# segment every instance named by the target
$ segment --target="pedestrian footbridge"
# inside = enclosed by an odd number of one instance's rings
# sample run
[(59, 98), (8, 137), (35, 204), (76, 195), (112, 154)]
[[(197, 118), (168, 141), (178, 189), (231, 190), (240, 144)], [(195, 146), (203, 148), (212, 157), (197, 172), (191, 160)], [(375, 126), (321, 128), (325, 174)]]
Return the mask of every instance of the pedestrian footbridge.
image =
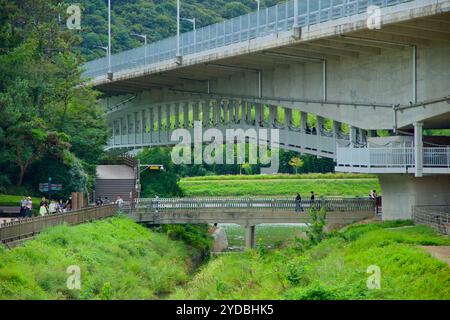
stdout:
[(246, 245), (252, 248), (255, 244), (255, 225), (266, 223), (274, 224), (279, 223), (306, 223), (310, 221), (307, 210), (311, 208), (319, 209), (324, 208), (327, 212), (327, 224), (348, 224), (374, 217), (375, 213), (375, 203), (370, 199), (336, 199), (330, 198), (311, 201), (307, 200), (299, 203), (291, 199), (253, 198), (206, 198), (200, 199), (178, 198), (170, 199), (138, 199), (135, 207), (130, 210), (129, 216), (137, 222), (151, 225), (168, 224), (195, 224), (234, 223), (246, 227)]

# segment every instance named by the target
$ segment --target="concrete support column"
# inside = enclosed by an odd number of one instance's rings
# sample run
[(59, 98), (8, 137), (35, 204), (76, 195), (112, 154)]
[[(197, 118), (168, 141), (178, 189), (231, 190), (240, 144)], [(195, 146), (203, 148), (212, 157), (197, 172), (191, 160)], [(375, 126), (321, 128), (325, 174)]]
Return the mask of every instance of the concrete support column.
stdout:
[(203, 126), (204, 128), (208, 128), (210, 124), (210, 103), (211, 102), (207, 101), (203, 103), (203, 113), (202, 117), (203, 121)]
[(200, 109), (199, 104), (198, 102), (194, 102), (193, 105), (193, 116), (194, 124), (197, 120), (197, 122), (200, 121)]
[(277, 107), (272, 105), (270, 105), (269, 108), (270, 112), (269, 110), (270, 117), (269, 118), (270, 126), (274, 128), (275, 126), (276, 128), (277, 111)]
[(158, 142), (162, 141), (161, 140), (162, 122), (162, 106), (159, 105), (157, 108), (157, 119), (158, 137)]
[(228, 117), (228, 121), (227, 125), (229, 125), (233, 123), (234, 121), (234, 105), (233, 101), (228, 101), (228, 113), (229, 113)]
[(245, 229), (245, 244), (246, 248), (251, 249), (255, 248), (256, 246), (256, 226), (246, 226)]
[(322, 116), (317, 116), (317, 135), (323, 135), (324, 131), (324, 128), (325, 118), (321, 117)]
[(184, 120), (183, 118), (184, 128), (187, 129), (189, 128), (189, 105), (188, 103), (184, 103), (183, 108), (183, 114)]
[(262, 104), (258, 103), (255, 106), (255, 123), (257, 127), (263, 127), (263, 108)]
[(125, 129), (126, 135), (126, 144), (129, 144), (130, 127), (130, 116), (131, 115), (127, 114), (125, 119), (126, 125), (126, 131)]
[(172, 108), (171, 104), (168, 104), (166, 107), (166, 129), (168, 132), (171, 128), (171, 106)]
[(285, 128), (286, 130), (290, 129), (290, 128), (292, 124), (292, 109), (288, 108), (284, 108)]
[(227, 125), (228, 121), (228, 101), (222, 101), (223, 118), (222, 125), (225, 126)]
[(308, 127), (307, 121), (308, 119), (308, 115), (307, 113), (302, 111), (301, 114), (300, 128), (302, 133), (306, 133), (306, 131)]
[(247, 121), (251, 126), (252, 122), (252, 104), (250, 103), (245, 104), (247, 105)]
[(243, 123), (247, 122), (247, 113), (246, 102), (242, 101), (240, 104), (240, 109), (242, 110), (241, 113), (241, 123)]
[(218, 121), (217, 122), (218, 116), (218, 106), (217, 101), (212, 101), (212, 126), (214, 127), (216, 126)]
[(240, 123), (240, 114), (239, 116), (240, 108), (241, 104), (240, 101), (236, 101), (232, 104), (234, 104), (235, 116), (235, 122), (236, 124)]
[(153, 108), (149, 108), (148, 110), (149, 124), (149, 130), (150, 134), (152, 134), (154, 130), (154, 121)]
[(423, 177), (423, 160), (424, 156), (423, 151), (423, 123), (420, 122), (416, 122), (412, 125), (414, 125), (414, 144), (415, 172), (415, 176), (418, 177)]
[(112, 123), (112, 137), (113, 145), (115, 145), (115, 141), (116, 135), (115, 137), (116, 120), (113, 120)]
[(180, 126), (179, 109), (180, 109), (179, 107), (179, 103), (176, 103), (174, 109), (175, 121), (174, 125), (174, 129), (178, 129)]
[(142, 138), (141, 143), (144, 144), (146, 129), (146, 125), (145, 110), (141, 110), (141, 132)]
[(353, 126), (350, 126), (349, 130), (349, 134), (350, 146), (352, 147), (356, 147), (357, 143), (357, 128)]

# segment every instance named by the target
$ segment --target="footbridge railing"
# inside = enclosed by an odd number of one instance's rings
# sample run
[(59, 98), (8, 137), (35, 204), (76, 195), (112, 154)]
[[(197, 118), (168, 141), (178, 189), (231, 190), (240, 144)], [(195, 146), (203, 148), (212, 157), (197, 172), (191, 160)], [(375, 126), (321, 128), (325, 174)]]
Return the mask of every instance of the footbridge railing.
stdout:
[(47, 228), (63, 224), (74, 225), (81, 224), (83, 223), (106, 218), (111, 217), (117, 214), (117, 205), (107, 205), (96, 207), (83, 209), (72, 211), (71, 212), (27, 219), (23, 219), (6, 223), (0, 225), (0, 243), (8, 243), (24, 239), (30, 238)]
[(139, 209), (156, 210), (160, 212), (169, 211), (201, 210), (206, 211), (213, 209), (241, 209), (255, 211), (266, 210), (268, 209), (278, 211), (292, 211), (314, 207), (319, 209), (323, 208), (329, 211), (336, 211), (347, 212), (368, 210), (372, 210), (374, 206), (373, 200), (366, 198), (328, 198), (313, 200), (303, 200), (298, 202), (290, 198), (166, 198), (162, 199), (139, 199), (134, 209)]
[(327, 211), (327, 221), (331, 223), (344, 224), (351, 223), (375, 216), (375, 203), (369, 199), (320, 199), (313, 201), (308, 200), (297, 202), (292, 199), (254, 198), (182, 198), (174, 199), (140, 199), (130, 213), (130, 217), (138, 222), (149, 224), (180, 224), (189, 223), (193, 224), (212, 223), (233, 223), (245, 226), (253, 226), (264, 223), (306, 223), (310, 220), (306, 210), (313, 207), (319, 209), (324, 207)]

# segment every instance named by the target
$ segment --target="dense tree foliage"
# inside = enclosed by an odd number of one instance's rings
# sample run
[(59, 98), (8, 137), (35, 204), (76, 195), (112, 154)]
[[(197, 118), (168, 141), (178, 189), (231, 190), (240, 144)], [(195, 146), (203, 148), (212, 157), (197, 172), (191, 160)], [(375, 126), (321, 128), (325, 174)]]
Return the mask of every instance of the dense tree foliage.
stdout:
[(58, 16), (60, 9), (57, 1), (40, 0), (32, 1), (14, 1), (0, 0), (1, 11), (0, 22), (0, 112), (1, 116), (0, 129), (0, 189), (4, 189), (7, 184), (27, 185), (34, 189), (39, 182), (45, 182), (49, 176), (57, 177), (54, 183), (63, 183), (66, 187), (66, 192), (87, 190), (89, 179), (90, 164), (94, 164), (102, 155), (102, 146), (106, 141), (108, 134), (103, 116), (104, 112), (96, 103), (97, 93), (82, 83), (80, 66), (82, 61), (78, 48), (80, 41), (78, 35), (71, 30), (61, 28)]

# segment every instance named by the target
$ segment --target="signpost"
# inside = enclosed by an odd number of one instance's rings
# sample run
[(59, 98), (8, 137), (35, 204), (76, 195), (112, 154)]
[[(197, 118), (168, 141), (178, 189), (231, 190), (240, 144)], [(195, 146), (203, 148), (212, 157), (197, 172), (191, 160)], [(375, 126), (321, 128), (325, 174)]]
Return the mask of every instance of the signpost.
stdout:
[(39, 186), (39, 191), (42, 192), (48, 192), (49, 194), (49, 200), (51, 200), (51, 192), (54, 191), (61, 191), (63, 188), (62, 184), (53, 184), (51, 183), (52, 179), (50, 176), (48, 179), (48, 183), (40, 183)]

